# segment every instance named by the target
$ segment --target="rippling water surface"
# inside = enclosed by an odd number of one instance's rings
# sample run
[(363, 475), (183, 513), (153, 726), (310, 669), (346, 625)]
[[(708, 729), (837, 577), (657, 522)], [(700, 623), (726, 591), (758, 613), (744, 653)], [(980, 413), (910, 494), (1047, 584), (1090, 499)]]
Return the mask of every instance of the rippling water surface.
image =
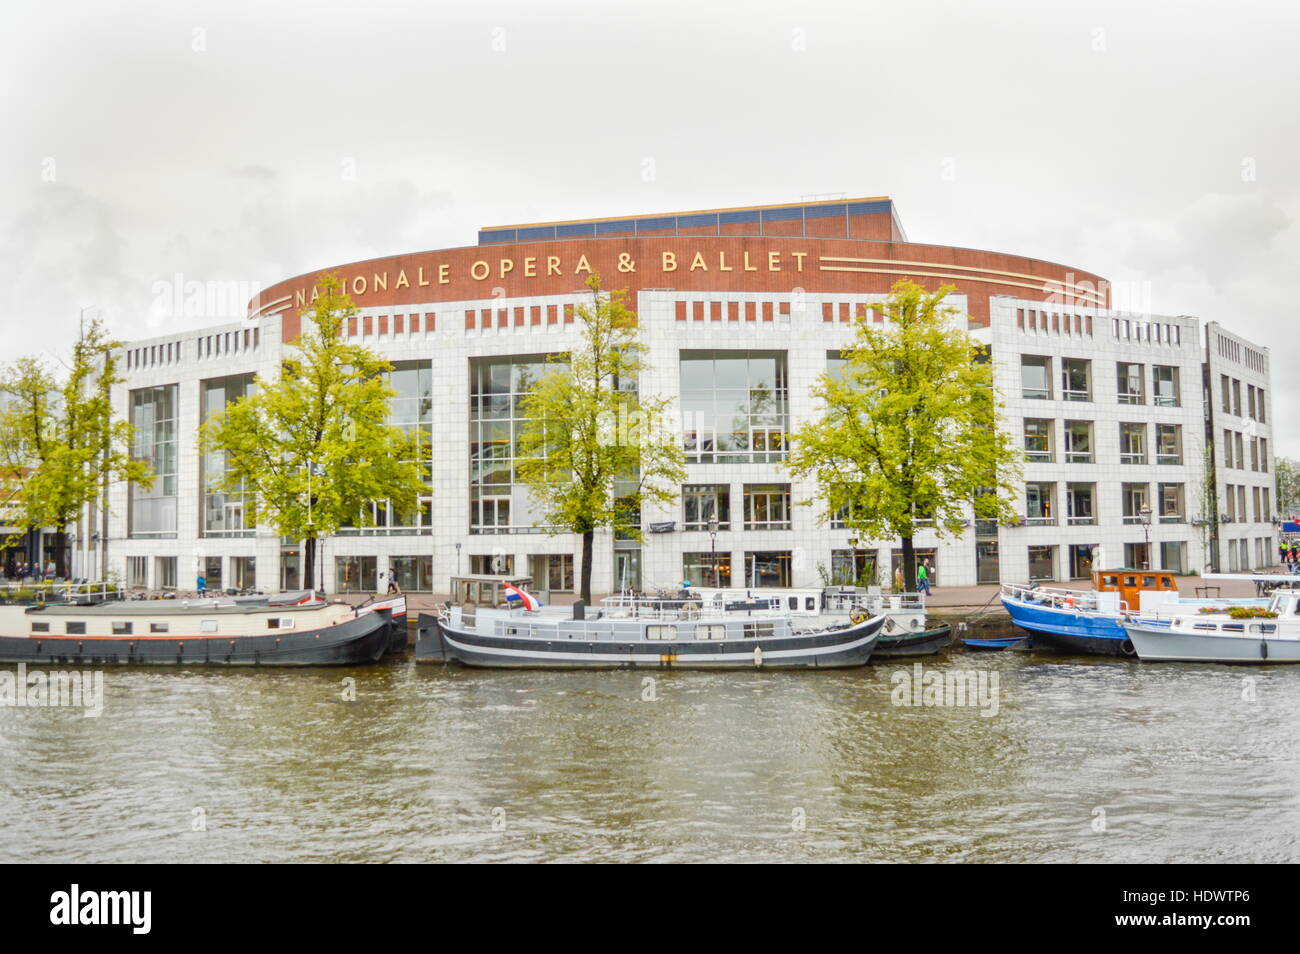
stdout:
[[(473, 671), (401, 661), (366, 669), (297, 671), (105, 670), (105, 713), (90, 719), (71, 709), (0, 708), (0, 861), (168, 861), (910, 861), (1300, 861), (1300, 669), (1238, 668), (954, 651), (921, 661), (927, 670), (981, 669), (998, 676), (998, 709), (991, 717), (976, 707), (901, 707), (892, 702), (895, 673), (914, 674), (913, 660), (882, 661), (864, 669), (835, 672), (668, 673), (647, 684), (645, 673)], [(344, 677), (355, 678), (356, 701), (343, 699)]]

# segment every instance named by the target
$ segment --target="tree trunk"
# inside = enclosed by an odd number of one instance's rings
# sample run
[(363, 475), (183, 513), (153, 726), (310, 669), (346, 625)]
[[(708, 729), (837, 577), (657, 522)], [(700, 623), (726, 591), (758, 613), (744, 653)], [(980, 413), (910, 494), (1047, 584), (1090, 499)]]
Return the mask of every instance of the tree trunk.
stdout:
[(594, 534), (594, 530), (587, 530), (582, 535), (581, 579), (580, 592), (580, 598), (587, 604), (591, 604), (591, 584)]
[(303, 577), (301, 581), (304, 589), (315, 590), (315, 577), (316, 545), (317, 541), (315, 537), (308, 537), (304, 542)]
[(915, 550), (912, 536), (902, 537), (902, 554), (904, 585), (904, 592), (915, 592), (917, 587)]
[(65, 524), (57, 524), (54, 537), (55, 557), (55, 578), (68, 578), (65, 556), (67, 536)]

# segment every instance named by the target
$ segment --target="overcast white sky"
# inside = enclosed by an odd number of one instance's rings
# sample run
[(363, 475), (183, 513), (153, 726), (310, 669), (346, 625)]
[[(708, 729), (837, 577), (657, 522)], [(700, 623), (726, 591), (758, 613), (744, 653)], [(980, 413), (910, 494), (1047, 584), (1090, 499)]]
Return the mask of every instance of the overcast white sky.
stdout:
[(310, 269), (396, 252), (473, 244), (480, 225), (794, 201), (813, 194), (891, 195), (912, 240), (993, 249), (1060, 261), (1107, 276), (1160, 312), (1216, 319), (1272, 349), (1278, 452), (1300, 457), (1300, 427), (1284, 409), (1300, 400), (1300, 339), (1293, 316), (1300, 270), (1300, 2), (1233, 2), (861, 2), (560, 2), (83, 2), (7, 0), (0, 44), (0, 362), (25, 353), (60, 353), (84, 306), (97, 305), (121, 338), (210, 323), (213, 317), (168, 316), (156, 301), (155, 282), (184, 279), (265, 285)]

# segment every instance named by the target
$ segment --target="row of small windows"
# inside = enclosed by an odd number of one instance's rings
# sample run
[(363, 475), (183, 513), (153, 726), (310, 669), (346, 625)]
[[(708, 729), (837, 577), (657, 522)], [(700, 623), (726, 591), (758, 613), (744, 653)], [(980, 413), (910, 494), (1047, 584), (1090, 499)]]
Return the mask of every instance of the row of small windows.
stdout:
[[(1057, 399), (1065, 401), (1088, 402), (1094, 401), (1093, 363), (1091, 359), (1061, 358), (1059, 379), (1053, 376), (1054, 359), (1049, 356), (1021, 355), (1022, 397), (1027, 400), (1050, 400)], [(1141, 405), (1148, 403), (1146, 366), (1140, 363), (1116, 362), (1116, 399), (1120, 404)], [(1152, 364), (1149, 378), (1151, 402), (1155, 407), (1181, 407), (1180, 367)], [(1059, 392), (1053, 391), (1054, 380), (1059, 381)]]
[(1017, 326), (1019, 330), (1040, 333), (1052, 333), (1073, 336), (1093, 336), (1093, 315), (1067, 314), (1041, 311), (1034, 309), (1017, 309)]
[[(1125, 524), (1151, 523), (1153, 516), (1158, 523), (1182, 523), (1187, 519), (1184, 483), (1156, 483), (1155, 510), (1152, 509), (1151, 483), (1127, 482), (1121, 485), (1120, 502), (1121, 522)], [(1058, 507), (1058, 484), (1054, 482), (1030, 482), (1025, 485), (1025, 501), (1024, 524), (1031, 526), (1055, 526), (1061, 523)], [(1065, 525), (1094, 525), (1098, 523), (1098, 490), (1095, 482), (1069, 482), (1064, 485)]]
[[(1224, 413), (1239, 417), (1243, 416), (1241, 380), (1221, 373), (1220, 378), (1220, 388), (1221, 408)], [(1246, 417), (1259, 423), (1267, 423), (1267, 405), (1264, 388), (1246, 384)]]
[[(1183, 461), (1182, 426), (1177, 424), (1149, 424), (1141, 422), (1121, 422), (1118, 426), (1120, 463), (1145, 466), (1153, 458), (1157, 465), (1181, 465)], [(1023, 422), (1023, 443), (1026, 461), (1039, 463), (1054, 463), (1057, 459), (1056, 420), (1052, 419), (1026, 418)], [(1096, 464), (1094, 435), (1096, 422), (1087, 420), (1064, 420), (1063, 425), (1063, 463)], [(1154, 435), (1154, 445), (1148, 443), (1148, 435)]]
[[(1270, 488), (1264, 487), (1226, 484), (1224, 491), (1224, 508), (1220, 517), (1221, 522), (1243, 522), (1266, 523), (1273, 519), (1271, 503)], [(1250, 492), (1251, 511), (1247, 510), (1247, 490)]]
[[(1249, 470), (1264, 473), (1269, 472), (1268, 439), (1251, 436), (1248, 446), (1242, 433), (1224, 429), (1223, 434), (1224, 462), (1227, 469)], [(1249, 465), (1246, 454), (1247, 445), (1249, 449)]]

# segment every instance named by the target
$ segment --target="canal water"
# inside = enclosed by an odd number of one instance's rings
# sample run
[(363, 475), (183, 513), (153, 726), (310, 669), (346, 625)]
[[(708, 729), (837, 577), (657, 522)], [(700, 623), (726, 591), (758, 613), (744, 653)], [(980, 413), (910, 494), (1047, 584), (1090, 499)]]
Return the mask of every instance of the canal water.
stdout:
[[(67, 708), (0, 708), (0, 860), (5, 862), (758, 861), (1286, 862), (1300, 860), (1300, 668), (1266, 669), (952, 651), (921, 661), (920, 681), (948, 676), (950, 697), (913, 690), (914, 660), (881, 661), (860, 670), (801, 673), (512, 672), (417, 666), (409, 660), (349, 671), (106, 669), (103, 715), (93, 719)], [(974, 690), (958, 706), (957, 682)]]

